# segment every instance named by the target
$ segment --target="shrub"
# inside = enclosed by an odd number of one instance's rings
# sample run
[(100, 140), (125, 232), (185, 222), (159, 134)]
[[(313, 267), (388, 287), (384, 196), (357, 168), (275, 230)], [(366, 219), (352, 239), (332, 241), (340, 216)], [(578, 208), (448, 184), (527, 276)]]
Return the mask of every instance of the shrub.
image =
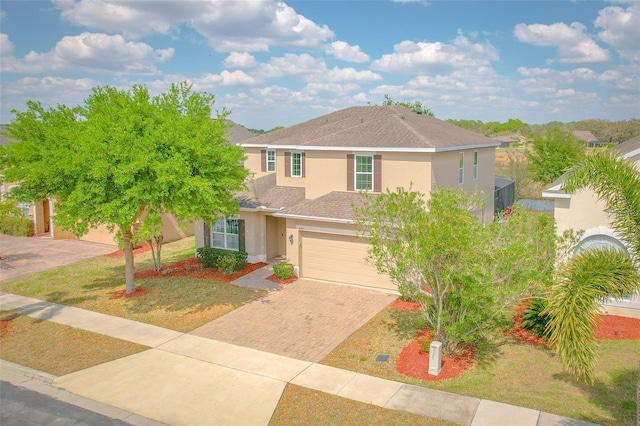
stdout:
[[(233, 271), (241, 270), (246, 266), (248, 254), (243, 251), (237, 251), (206, 247), (197, 248), (196, 255), (199, 263), (202, 263), (204, 267), (215, 267), (222, 270), (220, 263), (223, 258), (228, 257), (232, 258), (234, 260)], [(226, 261), (228, 266), (231, 261)]]
[(231, 275), (236, 269), (236, 258), (233, 256), (228, 254), (220, 258), (217, 265), (218, 269), (226, 275)]
[(34, 236), (34, 225), (32, 221), (24, 217), (15, 200), (10, 199), (0, 203), (0, 233), (16, 236)]
[(521, 315), (522, 320), (521, 327), (524, 329), (541, 338), (545, 338), (547, 334), (546, 328), (551, 316), (543, 312), (547, 306), (547, 300), (536, 298), (529, 301), (527, 309)]
[(277, 278), (282, 279), (287, 279), (293, 277), (294, 273), (294, 268), (293, 264), (289, 263), (278, 263), (273, 266), (273, 271)]

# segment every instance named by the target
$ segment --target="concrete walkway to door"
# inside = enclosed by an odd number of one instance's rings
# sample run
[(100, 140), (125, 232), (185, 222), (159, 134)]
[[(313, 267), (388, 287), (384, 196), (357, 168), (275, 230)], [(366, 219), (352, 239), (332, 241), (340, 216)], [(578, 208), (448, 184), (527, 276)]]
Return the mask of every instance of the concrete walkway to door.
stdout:
[(317, 362), (321, 360), (339, 344), (394, 300), (397, 296), (381, 292), (308, 280), (301, 279), (297, 281), (229, 313), (191, 332), (191, 334), (306, 361)]

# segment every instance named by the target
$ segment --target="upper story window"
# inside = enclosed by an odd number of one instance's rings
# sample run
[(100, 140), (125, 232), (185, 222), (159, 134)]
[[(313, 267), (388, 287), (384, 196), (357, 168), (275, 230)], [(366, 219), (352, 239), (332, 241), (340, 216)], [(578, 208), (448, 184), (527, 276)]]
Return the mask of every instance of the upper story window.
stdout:
[(476, 149), (474, 152), (474, 180), (477, 180), (479, 175), (479, 161), (478, 152)]
[(373, 155), (355, 155), (355, 190), (362, 190), (373, 191), (374, 187), (373, 185), (374, 167)]
[(459, 156), (459, 165), (458, 180), (459, 184), (463, 184), (464, 182), (464, 153), (460, 151)]
[(275, 172), (276, 170), (276, 151), (274, 150), (267, 150), (266, 155), (266, 171), (269, 172)]
[(300, 152), (292, 152), (291, 155), (291, 176), (294, 177), (302, 177), (303, 175), (303, 170), (302, 153)]

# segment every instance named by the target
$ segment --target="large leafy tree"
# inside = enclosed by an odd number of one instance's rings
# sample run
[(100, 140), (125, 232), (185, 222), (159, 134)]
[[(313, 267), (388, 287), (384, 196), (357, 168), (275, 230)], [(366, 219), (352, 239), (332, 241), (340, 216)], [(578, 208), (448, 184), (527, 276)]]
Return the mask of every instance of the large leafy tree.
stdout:
[(482, 224), (474, 212), (484, 204), (482, 194), (468, 194), (461, 190), (436, 188), (427, 202), (421, 193), (399, 189), (376, 196), (364, 194), (362, 205), (355, 208), (359, 230), (371, 241), (370, 257), (380, 273), (388, 274), (403, 296), (420, 302), (424, 318), (447, 353), (455, 353), (462, 344), (482, 340), (503, 318), (504, 307), (518, 300), (550, 277), (555, 252), (552, 222), (548, 217), (531, 213), (523, 209), (515, 208), (509, 219), (488, 225)]
[(532, 148), (526, 152), (529, 163), (529, 167), (535, 181), (545, 183), (550, 183), (559, 177), (574, 165), (585, 157), (586, 147), (584, 143), (580, 141), (571, 133), (559, 127), (554, 127), (541, 134), (535, 136)]
[(192, 92), (189, 84), (174, 84), (166, 93), (152, 97), (144, 86), (135, 86), (129, 90), (119, 90), (113, 87), (97, 87), (81, 106), (70, 108), (64, 105), (46, 109), (38, 102), (28, 102), (26, 112), (16, 112), (16, 117), (8, 127), (8, 135), (17, 141), (9, 144), (2, 150), (2, 170), (6, 181), (21, 182), (15, 194), (24, 201), (52, 198), (57, 200), (54, 222), (80, 236), (99, 224), (105, 225), (121, 239), (125, 253), (126, 292), (135, 292), (132, 243), (140, 232), (155, 236), (161, 228), (161, 213), (170, 212), (180, 221), (192, 221), (202, 218), (207, 222), (214, 222), (219, 215), (231, 215), (239, 209), (232, 193), (242, 188), (248, 172), (240, 164), (244, 155), (241, 148), (231, 145), (225, 138), (225, 111), (211, 118), (215, 98), (213, 94)]
[(593, 384), (593, 372), (596, 360), (594, 335), (601, 303), (610, 298), (619, 299), (640, 290), (640, 173), (629, 160), (619, 158), (611, 153), (598, 153), (583, 160), (566, 179), (564, 189), (571, 194), (587, 187), (593, 190), (606, 205), (606, 210), (612, 218), (612, 226), (627, 247), (627, 251), (619, 251), (600, 249), (579, 252), (559, 266), (554, 285), (550, 288), (548, 311), (552, 317), (548, 327), (550, 339), (555, 345), (559, 357), (569, 372), (579, 379)]

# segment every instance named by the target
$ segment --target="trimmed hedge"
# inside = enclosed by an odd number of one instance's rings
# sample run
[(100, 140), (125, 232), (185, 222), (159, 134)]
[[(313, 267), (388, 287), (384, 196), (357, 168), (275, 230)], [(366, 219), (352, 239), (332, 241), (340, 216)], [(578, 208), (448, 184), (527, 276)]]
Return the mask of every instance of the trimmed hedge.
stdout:
[(273, 270), (275, 275), (280, 279), (287, 279), (293, 277), (294, 273), (294, 268), (293, 264), (289, 263), (279, 263), (273, 265)]
[(231, 261), (227, 260), (221, 261), (225, 258), (231, 258), (235, 260), (232, 272), (242, 270), (246, 266), (248, 254), (243, 251), (237, 251), (208, 247), (201, 247), (196, 250), (196, 256), (199, 263), (202, 263), (204, 267), (214, 267), (223, 270), (230, 270), (231, 266)]

